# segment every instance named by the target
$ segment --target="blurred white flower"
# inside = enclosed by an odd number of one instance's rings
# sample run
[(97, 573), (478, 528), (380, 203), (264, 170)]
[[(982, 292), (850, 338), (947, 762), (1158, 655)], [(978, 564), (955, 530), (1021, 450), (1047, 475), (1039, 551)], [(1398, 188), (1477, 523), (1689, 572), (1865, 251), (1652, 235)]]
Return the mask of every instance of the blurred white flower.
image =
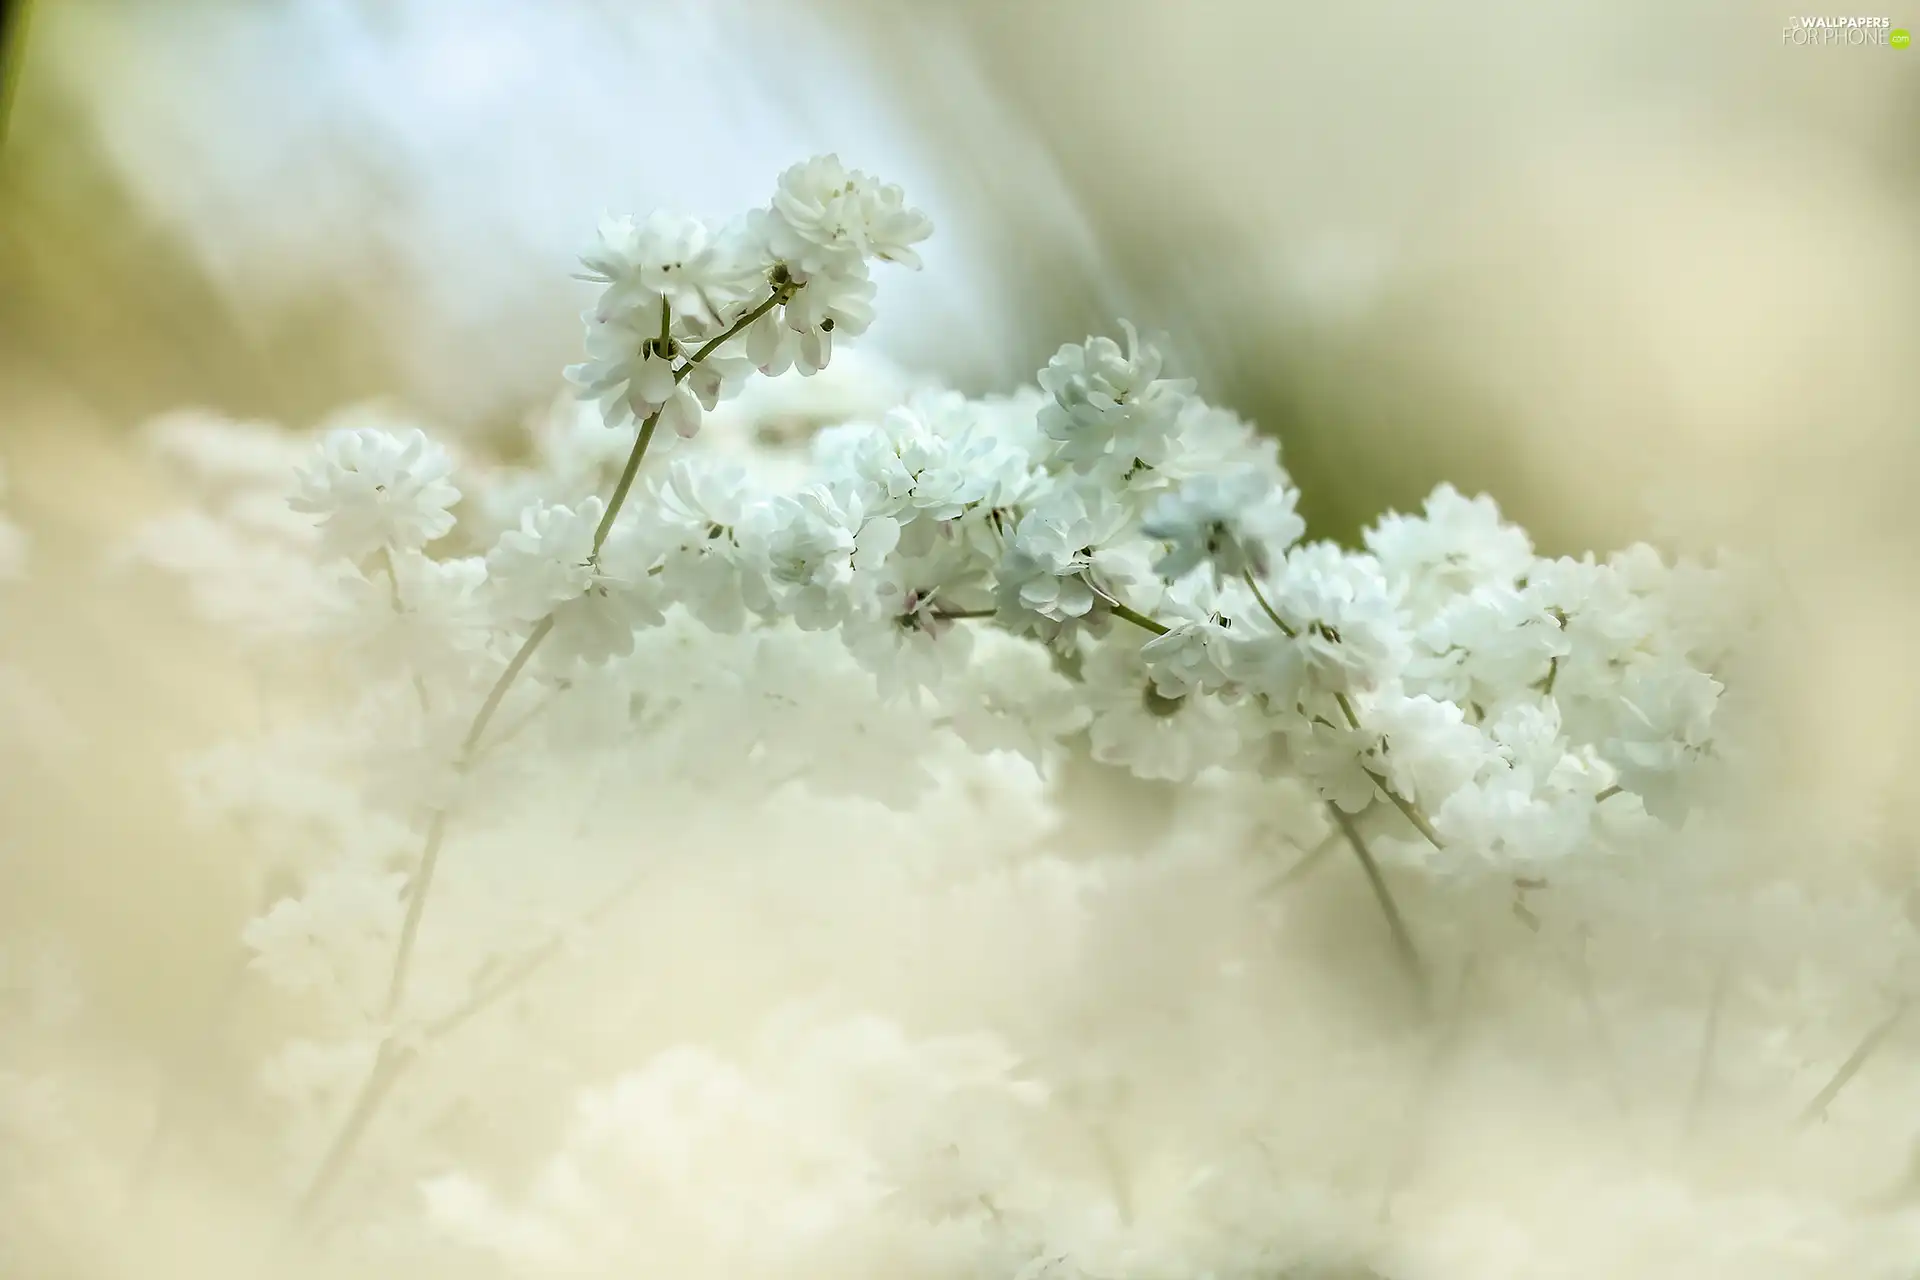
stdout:
[(1143, 344), (1133, 326), (1122, 323), (1128, 340), (1125, 351), (1107, 337), (1089, 337), (1084, 345), (1064, 345), (1037, 377), (1042, 388), (1054, 398), (1039, 415), (1039, 427), (1054, 443), (1053, 460), (1075, 471), (1110, 481), (1165, 465), (1176, 449), (1180, 419), (1195, 385), (1190, 381), (1160, 378), (1163, 356), (1155, 346)]
[(295, 477), (296, 489), (290, 503), (295, 511), (318, 517), (322, 538), (330, 552), (356, 561), (379, 550), (416, 551), (447, 534), (455, 525), (451, 508), (461, 496), (449, 479), (453, 465), (450, 456), (417, 428), (398, 435), (372, 428), (345, 428), (329, 433)]

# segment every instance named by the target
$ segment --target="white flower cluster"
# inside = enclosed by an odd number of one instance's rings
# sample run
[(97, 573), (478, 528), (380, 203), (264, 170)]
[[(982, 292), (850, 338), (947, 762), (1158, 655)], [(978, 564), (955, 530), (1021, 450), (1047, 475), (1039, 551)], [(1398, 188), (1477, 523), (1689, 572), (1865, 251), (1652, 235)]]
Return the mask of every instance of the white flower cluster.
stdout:
[[(368, 627), (405, 633), (392, 654), (426, 680), (487, 665), (489, 650), (530, 626), (549, 633), (537, 656), (542, 678), (570, 682), (634, 651), (635, 637), (678, 610), (717, 633), (784, 625), (837, 634), (886, 695), (931, 708), (965, 732), (983, 680), (975, 636), (993, 626), (1046, 655), (1068, 712), (1026, 729), (1047, 742), (1084, 729), (1094, 758), (1149, 778), (1183, 783), (1212, 768), (1292, 772), (1349, 813), (1390, 799), (1427, 836), (1423, 858), (1441, 872), (1533, 873), (1634, 830), (1650, 803), (1667, 813), (1689, 768), (1711, 751), (1720, 643), (1696, 602), (1711, 581), (1643, 546), (1605, 560), (1542, 559), (1490, 501), (1439, 487), (1418, 516), (1389, 515), (1367, 532), (1364, 552), (1308, 541), (1274, 443), (1162, 372), (1162, 354), (1128, 328), (1125, 347), (1102, 337), (1064, 348), (1039, 375), (1042, 390), (986, 402), (924, 392), (878, 421), (822, 431), (799, 484), (766, 483), (733, 460), (689, 453), (643, 479), (644, 499), (616, 511), (599, 497), (531, 504), (483, 557), (431, 559), (423, 548), (454, 530), (451, 461), (419, 435), (336, 434), (302, 475), (298, 508), (318, 516), (325, 546), (354, 562)], [(785, 257), (742, 276), (728, 238), (654, 220), (625, 228), (593, 257), (611, 282), (589, 334), (644, 314), (671, 317), (667, 340), (633, 336), (611, 414), (697, 422), (677, 387), (729, 362), (736, 347), (785, 352), (792, 337), (804, 370), (824, 362), (828, 331), (806, 319), (813, 289), (869, 291), (863, 254), (904, 260), (926, 224), (900, 209), (896, 192), (819, 161), (786, 174), (773, 207), (741, 225)], [(758, 309), (753, 324), (698, 360), (687, 349)], [(777, 306), (755, 309), (741, 280), (750, 276)], [(612, 385), (609, 365), (583, 384), (596, 396)]]
[[(1279, 1188), (1244, 1141), (1248, 1125), (1312, 1131), (1323, 1108), (1216, 1053), (1202, 1088), (1173, 1073), (1159, 1082), (1205, 1125), (1134, 1134), (1135, 1186), (1097, 1168), (1125, 1110), (1103, 1084), (1165, 1065), (1126, 1018), (1066, 1025), (1044, 1001), (997, 1021), (953, 993), (989, 970), (1005, 988), (1061, 986), (1061, 1009), (1094, 1010), (1118, 988), (1157, 1008), (1198, 1010), (1179, 1035), (1287, 1056), (1346, 1048), (1293, 1038), (1265, 1002), (1297, 986), (1271, 955), (1270, 866), (1244, 856), (1346, 836), (1374, 876), (1376, 847), (1451, 957), (1557, 944), (1597, 898), (1556, 897), (1543, 934), (1513, 929), (1512, 895), (1571, 884), (1684, 817), (1715, 739), (1728, 652), (1718, 573), (1638, 547), (1603, 559), (1543, 557), (1489, 500), (1439, 486), (1417, 514), (1383, 516), (1354, 548), (1310, 539), (1276, 442), (1168, 373), (1164, 351), (1132, 329), (1062, 348), (1029, 388), (984, 399), (924, 386), (788, 444), (750, 444), (755, 425), (814, 412), (800, 386), (872, 320), (872, 262), (911, 263), (929, 224), (893, 189), (824, 158), (788, 170), (769, 206), (723, 226), (663, 215), (607, 222), (586, 266), (605, 291), (586, 318), (589, 361), (569, 372), (590, 411), (563, 415), (525, 468), (487, 467), (371, 416), (336, 422), (296, 470), (291, 523), (255, 500), (277, 449), (230, 439), (221, 519), (179, 525), (148, 554), (230, 584), (214, 604), (277, 644), (300, 631), (349, 675), (347, 695), (200, 771), (195, 798), (261, 849), (262, 908), (243, 933), (252, 972), (300, 1009), (298, 1033), (256, 1070), (264, 1092), (294, 1117), (280, 1132), (301, 1206), (361, 1186), (425, 1185), (425, 1232), (517, 1268), (600, 1275), (654, 1255), (702, 1272), (839, 1267), (848, 1232), (910, 1221), (900, 1272), (1061, 1274), (1267, 1274), (1352, 1251), (1270, 1252), (1320, 1221), (1372, 1222), (1373, 1191)], [(653, 903), (607, 869), (638, 844), (647, 872), (699, 862), (722, 951), (777, 920), (784, 968), (845, 925), (819, 902), (860, 858), (886, 945), (839, 965), (830, 988), (882, 986), (894, 962), (955, 999), (916, 1024), (878, 995), (856, 1017), (762, 1016), (756, 1034), (604, 1061), (589, 1029), (662, 1017), (637, 974), (680, 963), (674, 895)], [(659, 821), (655, 793), (691, 794), (698, 819), (861, 829), (832, 862), (754, 855), (737, 868)], [(515, 1112), (519, 1092), (573, 1100), (510, 1144), (553, 1157), (516, 1167), (517, 1192), (439, 1146), (437, 1105)], [(1102, 771), (1132, 778), (1121, 793), (1173, 794), (1174, 831), (1138, 859), (1103, 859), (1066, 792)], [(576, 961), (598, 969), (504, 1019), (521, 982)], [(1398, 1043), (1357, 1055), (1373, 1091), (1413, 1069)], [(717, 404), (755, 370), (772, 375), (761, 417)], [(1492, 901), (1505, 942), (1460, 939)], [(385, 1228), (403, 1214), (373, 1194), (356, 1209)], [(595, 936), (614, 905), (647, 921)], [(200, 449), (205, 426), (171, 433), (176, 452)]]
[(586, 313), (588, 360), (568, 370), (568, 377), (601, 406), (610, 427), (656, 416), (685, 438), (698, 432), (701, 410), (711, 410), (754, 369), (770, 375), (795, 367), (808, 374), (828, 367), (836, 337), (857, 337), (871, 324), (875, 287), (867, 271), (870, 259), (919, 266), (913, 246), (932, 233), (926, 216), (906, 206), (901, 192), (826, 156), (795, 166), (782, 175), (771, 204), (725, 226), (667, 213), (604, 221), (596, 247), (585, 256), (586, 278), (606, 286), (597, 306)]

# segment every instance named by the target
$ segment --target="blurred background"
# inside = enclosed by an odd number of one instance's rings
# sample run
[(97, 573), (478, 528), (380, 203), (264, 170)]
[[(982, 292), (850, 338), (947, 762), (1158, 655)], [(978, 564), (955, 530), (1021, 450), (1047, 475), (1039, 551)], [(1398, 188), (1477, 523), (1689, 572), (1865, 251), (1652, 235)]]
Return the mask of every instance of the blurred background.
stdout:
[[(1911, 374), (1920, 345), (1920, 49), (1794, 47), (1781, 36), (1791, 17), (1745, 0), (1556, 0), (1306, 5), (1284, 0), (541, 0), (45, 0), (9, 6), (10, 117), (0, 169), (0, 442), (14, 514), (35, 536), (35, 576), (7, 606), (6, 642), (83, 733), (85, 767), (11, 774), (6, 807), (17, 852), (14, 901), (71, 901), (136, 936), (159, 893), (190, 905), (219, 899), (172, 863), (124, 874), (110, 887), (69, 849), (133, 847), (172, 827), (164, 753), (244, 723), (251, 701), (220, 649), (155, 588), (94, 582), (99, 550), (170, 495), (127, 441), (147, 417), (188, 405), (305, 428), (341, 404), (380, 396), (483, 448), (551, 402), (578, 341), (573, 257), (602, 211), (673, 205), (723, 216), (763, 198), (781, 166), (824, 149), (902, 185), (938, 222), (924, 274), (888, 273), (868, 349), (976, 392), (1024, 381), (1057, 345), (1129, 320), (1165, 332), (1206, 395), (1279, 435), (1314, 532), (1347, 540), (1385, 508), (1413, 506), (1440, 480), (1491, 493), (1552, 552), (1654, 539), (1675, 547), (1739, 546), (1770, 566), (1801, 637), (1786, 698), (1810, 745), (1797, 780), (1821, 822), (1883, 823), (1911, 794), (1920, 426)], [(121, 949), (129, 966), (173, 962), (160, 941)]]
[(1387, 505), (1415, 503), (1438, 477), (1493, 490), (1550, 544), (1573, 546), (1644, 532), (1642, 487), (1688, 449), (1843, 453), (1905, 411), (1892, 370), (1914, 348), (1920, 52), (1785, 45), (1786, 14), (1719, 0), (1311, 6), (1243, 0), (971, 2), (644, 0), (44, 0), (14, 9), (16, 92), (5, 158), (0, 326), (13, 400), (35, 387), (116, 428), (186, 404), (303, 425), (347, 400), (394, 395), (451, 432), (503, 431), (548, 400), (577, 345), (572, 257), (601, 212), (667, 204), (723, 215), (756, 200), (790, 159), (828, 148), (907, 187), (941, 226), (925, 275), (888, 279), (873, 349), (977, 391), (1024, 379), (1061, 342), (1115, 329), (1116, 314), (1170, 333), (1209, 394), (1281, 435), (1317, 528), (1344, 537)]

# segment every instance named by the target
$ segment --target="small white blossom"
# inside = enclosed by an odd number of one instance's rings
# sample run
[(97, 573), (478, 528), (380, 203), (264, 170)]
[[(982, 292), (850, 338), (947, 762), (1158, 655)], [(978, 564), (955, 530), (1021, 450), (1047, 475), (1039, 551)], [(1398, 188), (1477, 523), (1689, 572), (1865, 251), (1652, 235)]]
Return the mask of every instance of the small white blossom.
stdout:
[(587, 279), (607, 285), (595, 313), (600, 319), (636, 318), (641, 325), (658, 325), (662, 303), (669, 305), (672, 316), (711, 326), (759, 283), (757, 265), (736, 245), (699, 219), (657, 211), (640, 220), (627, 216), (602, 220), (596, 244), (582, 257)]
[(519, 529), (504, 532), (487, 558), (489, 578), (504, 617), (517, 622), (535, 622), (545, 617), (555, 605), (587, 592), (597, 573), (593, 562), (595, 533), (606, 507), (598, 497), (587, 499), (576, 508), (556, 504), (538, 503), (524, 511)]
[(1236, 577), (1248, 572), (1264, 577), (1273, 561), (1305, 533), (1305, 525), (1296, 512), (1298, 492), (1255, 469), (1196, 477), (1157, 502), (1142, 522), (1142, 531), (1149, 537), (1168, 542), (1166, 554), (1155, 564), (1155, 572), (1167, 580), (1179, 579), (1203, 564), (1211, 564), (1221, 576)]
[(323, 873), (299, 896), (282, 899), (247, 925), (241, 937), (252, 955), (250, 966), (280, 988), (294, 994), (324, 993), (371, 1000), (384, 973), (403, 916), (402, 878), (350, 866)]
[(414, 675), (457, 673), (469, 670), (485, 647), (490, 620), (485, 607), (486, 563), (475, 557), (439, 561), (416, 552), (390, 556), (388, 563), (368, 571), (350, 566), (339, 580), (339, 594), (324, 632), (341, 638), (378, 671)]
[(754, 521), (743, 532), (743, 541), (761, 573), (749, 605), (763, 614), (784, 613), (806, 630), (822, 630), (839, 624), (855, 605), (850, 589), (856, 568), (878, 566), (899, 542), (899, 522), (888, 516), (869, 517), (857, 493), (817, 484), (792, 497), (781, 496), (756, 512)]
[(1017, 628), (1055, 636), (1063, 626), (1101, 619), (1110, 610), (1111, 592), (1126, 586), (1127, 577), (1119, 559), (1108, 552), (1129, 526), (1129, 513), (1117, 499), (1104, 491), (1064, 487), (1054, 490), (1019, 521), (1000, 567), (999, 601), (1003, 615)]
[(823, 155), (787, 169), (781, 176), (764, 229), (771, 254), (802, 273), (843, 272), (867, 258), (918, 267), (921, 261), (911, 247), (930, 236), (932, 228), (925, 215), (906, 206), (900, 189), (844, 167), (836, 155)]
[(1484, 585), (1510, 585), (1526, 573), (1533, 561), (1532, 547), (1524, 531), (1503, 522), (1498, 507), (1489, 496), (1466, 499), (1452, 485), (1442, 484), (1426, 500), (1421, 517), (1388, 513), (1365, 533), (1365, 543), (1385, 574), (1403, 594), (1409, 607), (1422, 619), (1454, 595)]
[(646, 548), (633, 534), (616, 530), (596, 554), (594, 540), (606, 506), (595, 497), (574, 508), (541, 503), (525, 512), (521, 527), (503, 534), (486, 561), (500, 609), (509, 620), (527, 623), (553, 618), (548, 660), (561, 665), (574, 661), (593, 663), (632, 652), (633, 631), (661, 622), (659, 589), (649, 569)]
[(1193, 779), (1201, 770), (1231, 763), (1247, 744), (1254, 721), (1224, 701), (1199, 695), (1170, 697), (1161, 692), (1137, 643), (1119, 642), (1101, 645), (1087, 663), (1083, 679), (1091, 717), (1089, 733), (1094, 759), (1127, 768), (1142, 778), (1181, 782)]
[(1291, 641), (1304, 659), (1309, 680), (1330, 693), (1350, 692), (1396, 676), (1406, 661), (1409, 640), (1395, 608), (1391, 588), (1371, 557), (1348, 554), (1328, 542), (1296, 546), (1277, 571), (1267, 598), (1292, 633)]
[(1142, 656), (1155, 687), (1164, 697), (1179, 698), (1196, 693), (1218, 693), (1229, 684), (1230, 640), (1228, 628), (1214, 620), (1178, 624), (1144, 644)]
[(328, 434), (296, 476), (296, 490), (289, 503), (295, 511), (318, 517), (322, 538), (329, 553), (356, 560), (383, 549), (414, 552), (449, 533), (455, 523), (451, 509), (461, 494), (449, 480), (453, 464), (448, 454), (416, 428), (399, 435), (371, 428), (344, 428)]
[(1161, 379), (1162, 354), (1152, 345), (1143, 345), (1131, 324), (1122, 324), (1128, 341), (1124, 352), (1110, 337), (1090, 337), (1084, 345), (1063, 345), (1039, 376), (1040, 384), (1054, 399), (1039, 415), (1039, 427), (1053, 443), (1053, 458), (1062, 466), (1111, 481), (1163, 465), (1176, 449), (1180, 416), (1195, 385), (1190, 381)]
[(672, 337), (662, 341), (657, 332), (660, 317), (625, 313), (606, 318), (590, 311), (586, 316), (586, 362), (567, 368), (566, 377), (579, 386), (582, 397), (596, 402), (608, 427), (622, 427), (659, 413), (659, 424), (685, 439), (698, 432), (701, 406), (691, 387), (675, 376), (683, 350)]

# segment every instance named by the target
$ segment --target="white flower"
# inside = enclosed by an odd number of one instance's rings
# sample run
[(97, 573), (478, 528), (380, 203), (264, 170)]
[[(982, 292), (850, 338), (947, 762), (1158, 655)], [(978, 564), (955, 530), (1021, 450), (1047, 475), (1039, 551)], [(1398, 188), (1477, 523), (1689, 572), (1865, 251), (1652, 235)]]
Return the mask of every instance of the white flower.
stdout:
[(455, 523), (449, 508), (460, 499), (460, 492), (448, 479), (453, 467), (449, 455), (417, 429), (398, 435), (372, 428), (340, 429), (328, 434), (296, 476), (296, 491), (289, 503), (296, 512), (317, 516), (325, 550), (356, 561), (378, 550), (416, 551), (448, 533)]
[(1230, 638), (1229, 629), (1216, 620), (1174, 624), (1165, 634), (1151, 638), (1142, 648), (1142, 658), (1156, 689), (1164, 698), (1179, 698), (1198, 693), (1217, 693), (1229, 684)]
[(648, 550), (630, 530), (615, 530), (593, 561), (593, 573), (586, 588), (579, 594), (552, 607), (553, 632), (540, 656), (551, 667), (564, 667), (573, 663), (595, 664), (633, 653), (635, 631), (660, 625), (664, 621), (660, 588), (656, 578), (650, 574)]
[(1651, 812), (1662, 818), (1677, 817), (1685, 809), (1676, 787), (1688, 766), (1708, 754), (1714, 743), (1713, 717), (1724, 687), (1710, 675), (1674, 661), (1648, 660), (1631, 664), (1623, 673), (1616, 696), (1613, 732), (1597, 745), (1603, 757), (1619, 771), (1625, 786), (1644, 797)]
[(881, 184), (864, 173), (847, 170), (836, 155), (823, 155), (789, 168), (780, 177), (764, 229), (770, 253), (799, 272), (846, 271), (850, 265), (871, 258), (917, 267), (920, 260), (911, 247), (930, 236), (933, 227), (924, 214), (906, 206), (900, 188)]
[(953, 521), (989, 494), (994, 442), (965, 433), (944, 435), (927, 419), (928, 398), (920, 398), (912, 405), (891, 410), (876, 428), (851, 428), (852, 436), (836, 461), (867, 494), (876, 509), (910, 520), (920, 518), (933, 522)]
[(577, 508), (540, 503), (524, 512), (521, 527), (504, 533), (486, 561), (499, 605), (506, 618), (524, 623), (553, 617), (553, 633), (544, 655), (551, 663), (594, 662), (631, 653), (635, 629), (660, 624), (659, 589), (648, 569), (647, 554), (638, 537), (624, 530), (614, 532), (596, 555), (593, 542), (606, 507), (598, 497), (588, 499)]
[(938, 691), (967, 660), (974, 636), (966, 623), (947, 616), (937, 590), (912, 589), (897, 582), (886, 582), (876, 588), (874, 614), (849, 623), (844, 634), (849, 651), (860, 664), (875, 675), (882, 697), (899, 697), (925, 690)]
[(1189, 396), (1181, 410), (1177, 427), (1177, 448), (1159, 469), (1158, 479), (1176, 484), (1204, 476), (1226, 476), (1251, 473), (1267, 476), (1272, 484), (1284, 488), (1293, 487), (1280, 462), (1280, 441), (1261, 432), (1232, 412)]
[(1155, 572), (1167, 580), (1177, 580), (1207, 562), (1221, 575), (1234, 578), (1248, 572), (1264, 577), (1274, 556), (1282, 553), (1305, 532), (1304, 522), (1296, 513), (1298, 493), (1271, 475), (1250, 469), (1218, 475), (1203, 475), (1188, 481), (1176, 492), (1162, 496), (1142, 522), (1143, 534), (1169, 543), (1166, 554), (1155, 564)]
[(663, 554), (661, 580), (669, 594), (711, 630), (728, 633), (738, 631), (745, 621), (742, 552), (738, 534), (753, 504), (745, 470), (735, 465), (714, 465), (703, 460), (675, 458), (655, 496), (668, 544)]
[(1557, 685), (1561, 664), (1571, 647), (1556, 617), (1518, 589), (1492, 582), (1446, 600), (1420, 630), (1408, 673), (1408, 687), (1487, 711), (1509, 698), (1549, 691)]
[(751, 524), (743, 531), (743, 543), (761, 571), (762, 581), (749, 606), (764, 614), (785, 613), (804, 629), (819, 630), (838, 625), (854, 605), (849, 588), (856, 569), (877, 567), (898, 544), (899, 523), (887, 516), (869, 518), (857, 493), (817, 484), (792, 497), (782, 495), (755, 512)]
[(1401, 797), (1431, 810), (1497, 761), (1494, 746), (1480, 730), (1467, 722), (1460, 706), (1422, 694), (1409, 696), (1389, 687), (1359, 699), (1359, 719), (1378, 743), (1368, 754), (1370, 768), (1384, 776)]
[(389, 562), (368, 572), (351, 566), (339, 581), (340, 594), (326, 621), (329, 630), (352, 646), (375, 670), (425, 676), (458, 675), (469, 670), (484, 649), (489, 628), (482, 591), (488, 577), (485, 561), (476, 557), (438, 561), (417, 552), (392, 555)]
[(1396, 676), (1406, 661), (1409, 642), (1394, 606), (1391, 590), (1372, 557), (1347, 554), (1331, 543), (1316, 543), (1293, 548), (1279, 569), (1268, 600), (1293, 633), (1292, 642), (1304, 659), (1309, 680), (1328, 692), (1349, 692)]
[(1119, 639), (1097, 646), (1083, 670), (1085, 697), (1091, 713), (1089, 736), (1095, 760), (1125, 767), (1142, 778), (1187, 782), (1207, 768), (1231, 763), (1256, 734), (1253, 719), (1219, 700), (1202, 695), (1168, 697), (1159, 690), (1138, 644)]
[(632, 318), (638, 325), (659, 327), (661, 303), (669, 304), (673, 317), (711, 326), (751, 289), (762, 284), (763, 268), (740, 251), (738, 243), (717, 235), (703, 220), (656, 211), (640, 222), (629, 216), (602, 219), (596, 244), (582, 257), (587, 279), (607, 285), (595, 313), (606, 321)]
[(1452, 485), (1442, 484), (1426, 499), (1421, 517), (1389, 513), (1365, 533), (1365, 545), (1417, 615), (1424, 618), (1455, 594), (1483, 585), (1513, 585), (1533, 564), (1532, 546), (1524, 531), (1504, 523), (1491, 497), (1464, 498)]
[[(751, 362), (731, 349), (732, 344), (727, 344), (689, 367), (684, 382), (685, 387), (704, 410), (711, 411), (723, 400), (735, 394), (753, 370)], [(687, 428), (687, 420), (683, 415), (676, 417), (670, 425), (682, 438), (689, 438), (696, 432)], [(695, 417), (691, 421), (696, 431), (699, 420)]]
[(1143, 346), (1134, 327), (1123, 322), (1128, 344), (1125, 352), (1108, 337), (1090, 337), (1084, 345), (1064, 345), (1039, 375), (1040, 384), (1054, 399), (1039, 412), (1039, 427), (1054, 443), (1053, 460), (1078, 472), (1113, 481), (1164, 464), (1176, 449), (1180, 417), (1194, 383), (1159, 378), (1163, 357), (1154, 346)]
[(1372, 804), (1378, 795), (1377, 785), (1369, 772), (1378, 746), (1378, 737), (1363, 728), (1355, 728), (1325, 716), (1296, 717), (1283, 722), (1290, 761), (1301, 777), (1311, 784), (1322, 797), (1349, 813), (1358, 813)]
[(350, 998), (371, 995), (389, 962), (403, 913), (402, 877), (349, 866), (324, 872), (298, 897), (284, 898), (244, 928), (242, 938), (252, 955), (250, 965), (276, 986), (293, 993), (341, 993)]
[(819, 274), (805, 277), (787, 305), (771, 310), (752, 324), (745, 334), (745, 358), (763, 373), (774, 376), (793, 366), (809, 376), (826, 368), (831, 360), (834, 338), (860, 336), (871, 324), (876, 286), (864, 276)]
[(1003, 615), (1014, 628), (1055, 636), (1062, 625), (1101, 618), (1109, 611), (1113, 592), (1125, 587), (1128, 577), (1115, 557), (1103, 555), (1103, 550), (1120, 537), (1130, 523), (1127, 511), (1113, 495), (1103, 490), (1061, 487), (1048, 494), (1019, 521), (999, 570), (999, 603)]
[(577, 509), (559, 504), (537, 503), (523, 511), (520, 528), (504, 532), (487, 558), (489, 577), (504, 617), (516, 622), (533, 622), (545, 617), (555, 605), (583, 594), (594, 581), (593, 539), (604, 512), (604, 503), (596, 497), (586, 499)]
[(682, 349), (671, 336), (663, 342), (658, 335), (658, 315), (648, 319), (643, 312), (604, 317), (592, 311), (585, 314), (587, 361), (567, 368), (565, 376), (579, 387), (582, 398), (595, 401), (608, 427), (621, 427), (659, 412), (661, 424), (684, 439), (698, 433), (701, 405), (691, 389), (674, 375)]
[(1078, 687), (1059, 672), (1039, 645), (992, 627), (974, 635), (971, 660), (940, 692), (954, 730), (974, 751), (1015, 751), (1036, 764), (1042, 764), (1062, 739), (1086, 726), (1091, 714)]

